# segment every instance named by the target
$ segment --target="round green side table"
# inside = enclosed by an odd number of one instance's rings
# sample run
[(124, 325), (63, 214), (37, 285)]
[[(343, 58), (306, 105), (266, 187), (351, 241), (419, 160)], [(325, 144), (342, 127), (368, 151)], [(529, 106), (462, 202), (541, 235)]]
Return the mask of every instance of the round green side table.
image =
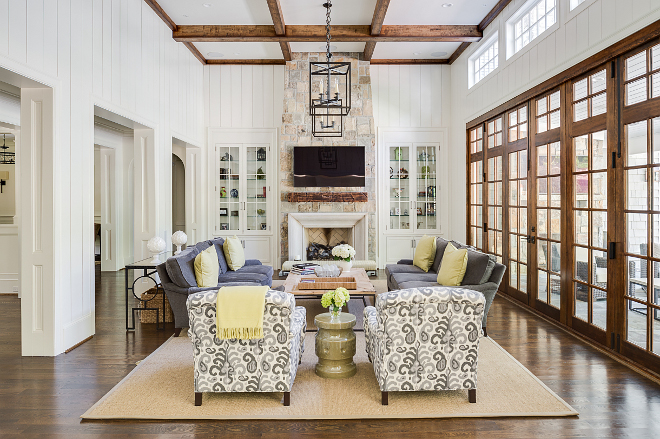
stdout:
[(329, 312), (315, 316), (314, 323), (319, 328), (315, 340), (315, 352), (319, 360), (315, 368), (316, 375), (325, 378), (347, 378), (355, 375), (357, 370), (353, 358), (356, 352), (356, 338), (352, 328), (356, 325), (356, 317), (348, 313), (343, 313), (333, 319)]

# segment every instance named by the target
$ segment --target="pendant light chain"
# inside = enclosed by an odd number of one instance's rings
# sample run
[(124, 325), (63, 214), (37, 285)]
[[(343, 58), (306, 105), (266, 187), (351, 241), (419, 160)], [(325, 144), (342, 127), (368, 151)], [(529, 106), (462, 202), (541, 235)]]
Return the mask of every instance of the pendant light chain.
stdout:
[(331, 9), (332, 5), (331, 0), (328, 0), (325, 4), (327, 10), (326, 13), (326, 40), (327, 44), (326, 49), (327, 62), (331, 62), (332, 54), (330, 49), (331, 35)]

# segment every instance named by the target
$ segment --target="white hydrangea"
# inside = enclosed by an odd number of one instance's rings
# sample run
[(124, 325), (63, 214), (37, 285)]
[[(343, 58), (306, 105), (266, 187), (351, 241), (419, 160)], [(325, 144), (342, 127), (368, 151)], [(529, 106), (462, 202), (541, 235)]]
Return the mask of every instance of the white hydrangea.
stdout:
[(356, 253), (355, 249), (351, 246), (347, 244), (341, 244), (336, 246), (332, 250), (332, 255), (337, 259), (347, 260), (348, 261), (354, 258)]

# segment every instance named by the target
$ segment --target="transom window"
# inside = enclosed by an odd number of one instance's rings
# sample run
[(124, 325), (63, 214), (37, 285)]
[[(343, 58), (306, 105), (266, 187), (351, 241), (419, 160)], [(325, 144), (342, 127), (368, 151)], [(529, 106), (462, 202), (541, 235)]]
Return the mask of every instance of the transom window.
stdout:
[(513, 46), (509, 56), (516, 53), (544, 32), (556, 22), (557, 16), (556, 0), (540, 0), (531, 4), (532, 5), (517, 14), (510, 25), (510, 27), (513, 32)]
[(625, 60), (625, 106), (632, 105), (656, 98), (660, 97), (660, 45), (656, 45)]
[(586, 0), (570, 0), (570, 9), (571, 11), (577, 7), (578, 6)]
[(607, 107), (606, 80), (606, 70), (602, 70), (579, 81), (573, 83), (573, 107), (574, 121), (577, 122), (595, 116), (606, 113)]
[(560, 127), (560, 91), (557, 91), (541, 98), (536, 101), (536, 112), (537, 116), (536, 121), (537, 128), (536, 133), (542, 133)]
[(474, 55), (471, 59), (473, 70), (473, 78), (472, 85), (476, 84), (492, 72), (498, 67), (499, 49), (497, 34), (487, 41), (482, 49)]

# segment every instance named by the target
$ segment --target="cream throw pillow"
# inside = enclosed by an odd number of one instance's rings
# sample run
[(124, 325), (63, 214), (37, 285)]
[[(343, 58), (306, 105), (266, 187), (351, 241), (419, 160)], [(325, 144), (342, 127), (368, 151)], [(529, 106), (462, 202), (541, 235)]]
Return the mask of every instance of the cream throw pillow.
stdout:
[(198, 287), (215, 287), (218, 285), (219, 267), (218, 257), (214, 246), (212, 246), (195, 256), (194, 267), (196, 280)]
[(238, 238), (236, 236), (232, 237), (227, 237), (223, 245), (223, 250), (228, 266), (230, 270), (235, 271), (239, 269), (245, 265), (245, 259), (243, 246)]
[(414, 254), (413, 265), (418, 267), (427, 272), (428, 272), (433, 263), (436, 251), (436, 237), (424, 235), (417, 245)]
[(468, 259), (467, 249), (456, 249), (450, 242), (446, 247), (440, 267), (438, 271), (437, 282), (443, 286), (459, 286), (463, 279), (466, 271)]

